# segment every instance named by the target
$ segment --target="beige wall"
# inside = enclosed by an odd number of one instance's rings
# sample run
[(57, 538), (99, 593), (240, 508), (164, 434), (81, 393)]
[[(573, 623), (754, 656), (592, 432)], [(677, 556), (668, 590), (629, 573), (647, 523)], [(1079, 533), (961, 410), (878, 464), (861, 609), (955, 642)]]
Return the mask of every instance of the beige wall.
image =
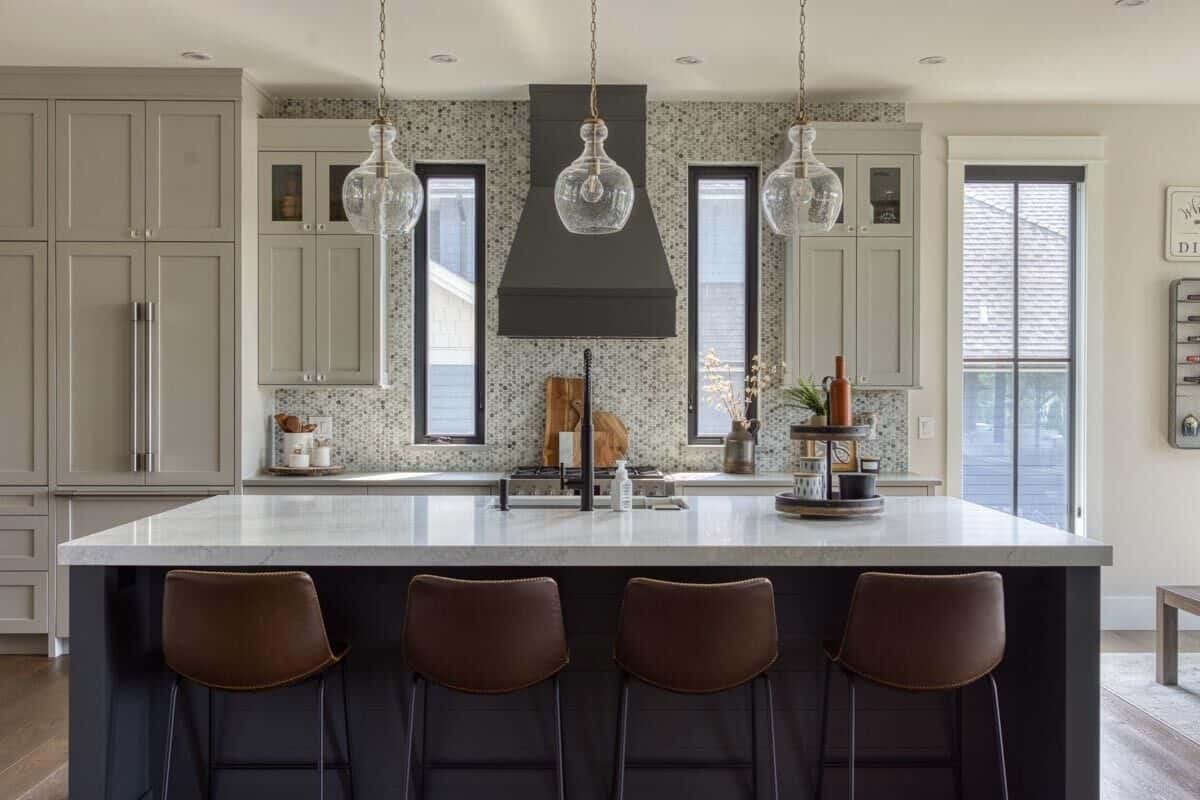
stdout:
[[(913, 471), (942, 476), (946, 475), (946, 135), (1101, 135), (1107, 138), (1103, 360), (1102, 443), (1089, 442), (1089, 460), (1102, 459), (1099, 497), (1088, 498), (1093, 518), (1089, 533), (1114, 545), (1116, 565), (1103, 573), (1105, 627), (1153, 627), (1153, 587), (1166, 583), (1200, 583), (1200, 453), (1172, 449), (1166, 440), (1167, 410), (1166, 363), (1168, 283), (1178, 276), (1200, 276), (1200, 265), (1166, 261), (1163, 257), (1164, 190), (1167, 185), (1200, 185), (1200, 106), (910, 104), (907, 118), (924, 124), (924, 155), (922, 176), (921, 353), (923, 388), (910, 398), (911, 464)], [(938, 435), (931, 441), (915, 437), (918, 416), (935, 416)]]

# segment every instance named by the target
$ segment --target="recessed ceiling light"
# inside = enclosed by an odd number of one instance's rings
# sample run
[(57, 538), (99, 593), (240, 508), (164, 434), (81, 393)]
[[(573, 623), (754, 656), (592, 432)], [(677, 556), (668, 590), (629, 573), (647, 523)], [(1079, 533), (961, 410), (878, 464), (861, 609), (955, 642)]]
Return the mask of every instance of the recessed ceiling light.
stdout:
[(927, 56), (919, 59), (919, 63), (925, 65), (938, 65), (946, 63), (948, 59), (944, 56)]
[(1115, 0), (1115, 5), (1121, 7), (1137, 7), (1147, 5), (1151, 0)]
[(689, 66), (698, 65), (704, 62), (700, 57), (690, 55), (686, 55), (675, 58), (675, 62), (681, 65)]
[(435, 63), (442, 64), (447, 64), (456, 63), (458, 60), (457, 56), (447, 53), (438, 53), (430, 56), (430, 60)]
[(190, 60), (201, 61), (207, 61), (212, 60), (212, 55), (204, 51), (192, 50), (188, 50), (179, 53), (180, 57)]

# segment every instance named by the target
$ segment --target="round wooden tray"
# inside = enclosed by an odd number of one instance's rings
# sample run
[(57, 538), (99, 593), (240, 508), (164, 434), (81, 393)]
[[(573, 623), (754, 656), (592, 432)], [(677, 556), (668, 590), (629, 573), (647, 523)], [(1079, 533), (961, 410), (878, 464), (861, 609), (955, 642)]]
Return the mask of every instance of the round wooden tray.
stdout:
[(775, 503), (776, 511), (786, 516), (806, 518), (867, 518), (877, 516), (883, 512), (884, 502), (881, 496), (858, 500), (845, 500), (837, 499), (817, 500), (802, 498), (791, 492), (783, 492), (775, 495)]
[(790, 426), (791, 439), (796, 440), (819, 441), (859, 441), (868, 440), (870, 433), (870, 425), (834, 426), (815, 426), (803, 424), (794, 424)]
[(307, 477), (316, 477), (340, 474), (345, 471), (344, 465), (332, 465), (327, 467), (319, 467), (297, 468), (282, 466), (273, 466), (267, 467), (266, 471), (271, 474), (284, 476)]

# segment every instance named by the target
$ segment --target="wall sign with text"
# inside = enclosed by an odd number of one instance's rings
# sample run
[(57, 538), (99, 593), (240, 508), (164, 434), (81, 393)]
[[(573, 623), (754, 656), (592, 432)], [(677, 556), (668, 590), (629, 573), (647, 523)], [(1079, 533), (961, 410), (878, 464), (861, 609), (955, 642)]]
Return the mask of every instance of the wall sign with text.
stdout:
[(1166, 197), (1167, 203), (1165, 259), (1172, 261), (1200, 260), (1200, 187), (1187, 187), (1173, 186), (1167, 188)]

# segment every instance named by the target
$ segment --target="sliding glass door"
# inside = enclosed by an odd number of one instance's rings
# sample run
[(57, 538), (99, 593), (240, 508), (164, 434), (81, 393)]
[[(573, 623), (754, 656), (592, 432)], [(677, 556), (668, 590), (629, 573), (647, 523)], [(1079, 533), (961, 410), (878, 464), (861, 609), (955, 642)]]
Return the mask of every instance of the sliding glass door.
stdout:
[(1083, 180), (1083, 168), (967, 166), (964, 193), (963, 224), (963, 355), (962, 462), (964, 499), (1060, 528), (1072, 530), (1074, 517), (1075, 357), (1075, 293), (1079, 187)]

